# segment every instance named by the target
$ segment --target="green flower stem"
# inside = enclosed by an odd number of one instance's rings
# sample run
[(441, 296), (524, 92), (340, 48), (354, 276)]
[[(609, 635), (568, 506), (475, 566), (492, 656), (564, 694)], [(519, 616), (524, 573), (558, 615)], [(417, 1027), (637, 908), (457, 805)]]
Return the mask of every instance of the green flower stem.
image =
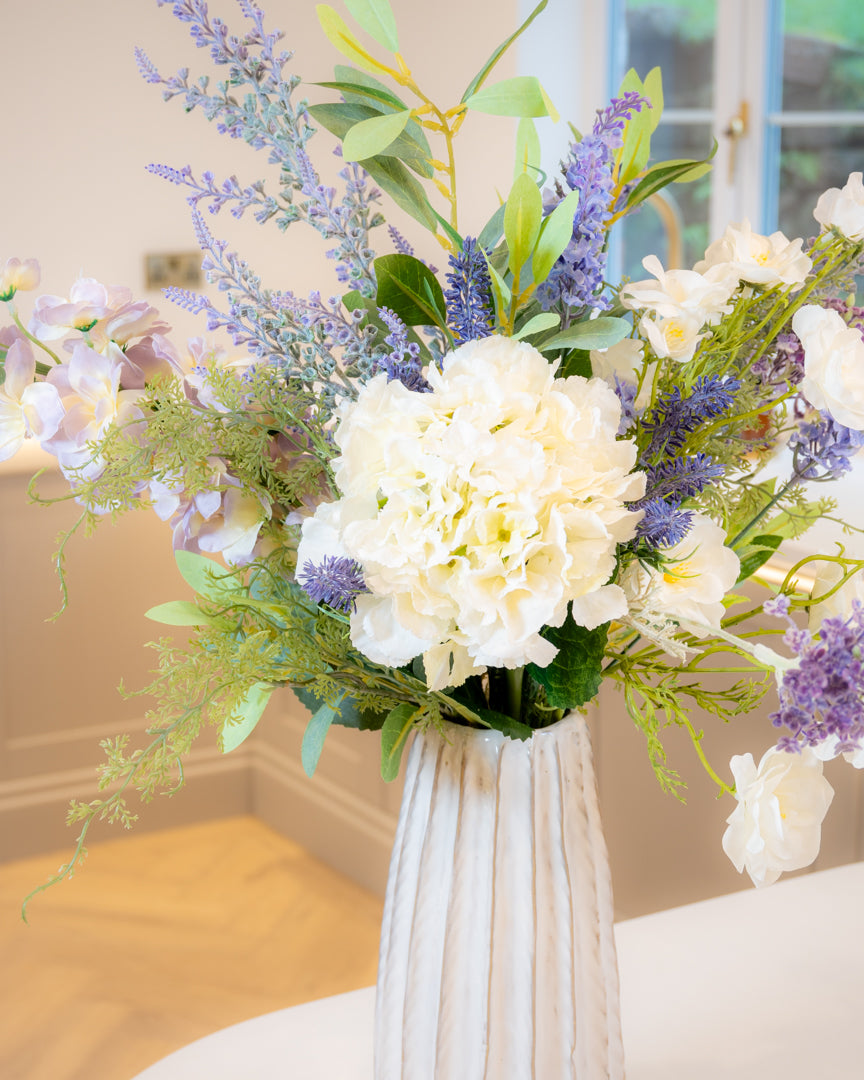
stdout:
[(513, 720), (521, 721), (523, 684), (524, 676), (524, 667), (514, 669), (506, 668), (508, 714)]
[[(7, 305), (14, 322), (23, 335), (31, 342), (41, 349), (51, 357), (55, 365), (59, 365), (61, 362), (58, 356), (40, 340), (28, 331), (21, 321), (13, 305), (10, 301)], [(52, 369), (43, 363), (37, 362), (36, 367), (38, 374), (45, 375)]]
[(800, 482), (803, 477), (796, 471), (790, 479), (751, 520), (748, 524), (744, 526), (728, 544), (730, 548), (734, 549), (770, 511), (792, 488)]
[(718, 797), (723, 794), (735, 795), (735, 790), (720, 778), (708, 761), (701, 746), (701, 742), (704, 732), (697, 732), (689, 718), (682, 712), (682, 722), (690, 737), (694, 748), (701, 764), (706, 772), (712, 780), (720, 789)]

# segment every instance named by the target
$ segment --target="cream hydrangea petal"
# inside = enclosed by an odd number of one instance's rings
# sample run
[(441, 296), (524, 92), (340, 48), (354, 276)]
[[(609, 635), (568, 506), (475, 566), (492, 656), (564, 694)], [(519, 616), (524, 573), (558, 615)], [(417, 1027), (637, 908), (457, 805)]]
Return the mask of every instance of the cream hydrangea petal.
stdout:
[(591, 631), (602, 624), (625, 616), (628, 611), (627, 599), (623, 589), (618, 585), (604, 585), (592, 592), (573, 599), (571, 607), (573, 621)]
[(400, 667), (432, 647), (436, 643), (416, 636), (405, 629), (395, 616), (393, 598), (388, 596), (376, 596), (369, 594), (362, 594), (356, 598), (356, 608), (350, 616), (350, 634), (352, 643), (357, 649), (374, 662), (390, 667)]

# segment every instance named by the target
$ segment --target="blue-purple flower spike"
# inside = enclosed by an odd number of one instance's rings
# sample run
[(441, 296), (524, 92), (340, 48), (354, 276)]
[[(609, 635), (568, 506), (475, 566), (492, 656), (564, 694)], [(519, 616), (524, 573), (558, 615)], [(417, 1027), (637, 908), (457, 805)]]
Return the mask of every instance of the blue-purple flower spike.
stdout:
[(447, 307), (447, 321), (457, 344), (491, 335), (493, 327), (490, 280), (484, 253), (478, 246), (475, 239), (466, 236), (461, 252), (449, 254), (448, 260), (451, 270), (445, 276), (450, 289), (444, 294)]
[(324, 604), (336, 610), (347, 612), (356, 608), (356, 596), (369, 591), (364, 581), (362, 569), (356, 561), (348, 557), (325, 556), (319, 564), (308, 562), (297, 572), (297, 583), (316, 604)]
[(637, 536), (653, 548), (671, 547), (683, 540), (692, 525), (692, 511), (680, 509), (679, 502), (667, 502), (660, 498), (651, 498), (638, 507), (644, 511), (642, 519), (637, 526)]
[(813, 422), (803, 422), (789, 440), (789, 447), (792, 452), (795, 475), (801, 479), (822, 481), (836, 479), (851, 470), (854, 457), (864, 444), (864, 432), (847, 428), (836, 421), (826, 412)]

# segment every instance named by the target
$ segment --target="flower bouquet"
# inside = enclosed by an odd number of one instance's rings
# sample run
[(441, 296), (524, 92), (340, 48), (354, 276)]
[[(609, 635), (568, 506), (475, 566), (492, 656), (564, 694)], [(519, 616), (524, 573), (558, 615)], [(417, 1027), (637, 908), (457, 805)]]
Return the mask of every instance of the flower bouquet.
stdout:
[[(610, 902), (583, 716), (606, 679), (617, 687), (628, 716), (643, 732), (659, 783), (675, 792), (682, 780), (666, 765), (660, 731), (670, 722), (688, 730), (699, 762), (734, 804), (723, 847), (758, 886), (814, 860), (831, 794), (821, 762), (838, 754), (864, 765), (862, 562), (837, 549), (801, 560), (771, 586), (763, 571), (770, 557), (836, 506), (819, 488), (849, 470), (864, 437), (864, 313), (851, 302), (864, 248), (864, 190), (860, 172), (819, 199), (815, 240), (758, 235), (746, 221), (729, 227), (693, 269), (665, 269), (653, 254), (644, 258), (647, 280), (606, 284), (609, 230), (669, 184), (695, 180), (711, 161), (650, 162), (650, 139), (663, 113), (660, 72), (628, 73), (619, 93), (550, 177), (541, 171), (536, 119), (558, 117), (539, 80), (526, 75), (495, 81), (495, 64), (546, 3), (494, 52), (455, 103), (435, 104), (413, 80), (387, 0), (346, 0), (356, 31), (329, 5), (318, 7), (322, 29), (345, 60), (322, 86), (334, 100), (310, 106), (253, 0), (238, 0), (247, 29), (237, 37), (198, 0), (175, 0), (172, 11), (226, 73), (222, 82), (163, 76), (140, 51), (143, 78), (269, 156), (275, 187), (155, 164), (150, 170), (186, 190), (208, 280), (218, 285), (219, 299), (171, 287), (167, 299), (202, 315), (215, 338), (178, 343), (156, 311), (124, 289), (81, 278), (65, 297), (37, 296), (27, 317), (17, 294), (39, 288), (38, 264), (9, 258), (0, 279), (12, 323), (0, 332), (0, 460), (33, 438), (56, 457), (87, 523), (146, 504), (171, 526), (179, 571), (196, 595), (152, 609), (151, 619), (191, 630), (187, 648), (161, 641), (147, 744), (132, 749), (125, 737), (104, 743), (103, 798), (70, 808), (82, 830), (73, 856), (53, 880), (72, 874), (94, 819), (133, 821), (127, 790), (148, 798), (182, 780), (182, 759), (205, 724), (217, 725), (225, 753), (251, 734), (276, 687), (290, 687), (310, 712), (301, 758), (311, 777), (332, 723), (380, 732), (382, 775), (395, 778), (411, 732), (419, 732), (405, 790), (409, 804), (451, 771), (458, 804), (428, 827), (457, 848), (455, 870), (415, 854), (435, 847), (403, 806), (382, 941), (382, 970), (394, 970), (401, 893), (414, 855), (420, 880), (443, 882), (444, 925), (423, 932), (458, 952), (457, 911), (496, 883), (466, 871), (483, 844), (538, 863), (536, 821), (558, 816), (565, 865), (591, 857), (589, 918), (601, 928), (569, 953), (597, 957), (608, 1029), (616, 1020)], [(340, 286), (333, 297), (272, 290), (210, 230), (203, 212), (225, 210), (285, 229), (311, 225), (328, 243)], [(484, 222), (459, 218), (455, 139), (469, 112), (517, 118), (513, 186)], [(711, 765), (688, 713), (696, 706), (723, 718), (749, 711), (776, 682), (783, 735), (757, 765), (749, 754), (732, 759), (730, 780)], [(437, 971), (449, 988), (425, 1038), (446, 1053), (448, 1015), (489, 1016), (498, 1006), (470, 1001), (446, 959), (408, 958), (421, 983)], [(460, 933), (488, 938), (520, 891), (518, 871), (502, 871), (497, 903)], [(334, 187), (321, 181), (308, 149), (317, 128), (334, 134), (343, 163)], [(619, 1075), (613, 1035), (571, 1073), (544, 1059), (541, 1075)], [(382, 992), (403, 1019), (425, 1014), (403, 965)], [(524, 757), (528, 771), (475, 812), (475, 801)], [(511, 966), (486, 959), (511, 988), (538, 957), (519, 953)], [(412, 245), (382, 214), (389, 198), (417, 231)], [(516, 829), (501, 840), (508, 816), (536, 823), (523, 851)], [(573, 911), (580, 886), (571, 880), (566, 919), (581, 942)], [(579, 848), (566, 823), (579, 818), (589, 839)], [(379, 1061), (392, 1028), (379, 1008)], [(560, 1033), (531, 1037), (554, 1057)], [(726, 686), (702, 685), (706, 671), (729, 673)], [(409, 1067), (381, 1065), (379, 1076), (413, 1075)], [(760, 611), (770, 619), (757, 630), (741, 628)], [(481, 1045), (502, 1060), (522, 1050)], [(561, 938), (534, 925), (532, 942)]]

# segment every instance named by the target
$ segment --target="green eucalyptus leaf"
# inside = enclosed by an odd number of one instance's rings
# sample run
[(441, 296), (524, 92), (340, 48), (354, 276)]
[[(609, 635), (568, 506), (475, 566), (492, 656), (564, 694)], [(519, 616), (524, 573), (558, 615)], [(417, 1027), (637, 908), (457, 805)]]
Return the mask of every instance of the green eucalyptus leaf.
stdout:
[(658, 163), (647, 170), (642, 180), (638, 182), (629, 195), (627, 205), (629, 209), (634, 207), (653, 194), (672, 183), (680, 183), (694, 181), (711, 170), (711, 161), (717, 152), (718, 144), (714, 139), (714, 145), (710, 153), (703, 160), (677, 159)]
[[(375, 731), (380, 729), (386, 716), (385, 712), (376, 712), (361, 706), (355, 698), (346, 695), (342, 697), (332, 723), (351, 729)], [(294, 694), (312, 715), (320, 708), (321, 703), (320, 698), (312, 692), (302, 687), (292, 687)]]
[(542, 312), (532, 317), (513, 334), (514, 338), (520, 340), (524, 338), (550, 329), (559, 325), (560, 321), (560, 315), (553, 312)]
[(326, 4), (317, 4), (316, 10), (320, 24), (325, 34), (335, 48), (358, 67), (373, 74), (381, 73), (385, 68), (371, 56), (366, 51), (339, 14), (333, 8)]
[(506, 203), (499, 206), (484, 226), (477, 238), (477, 245), (486, 251), (493, 249), (503, 236), (504, 218), (506, 210)]
[(428, 199), (423, 187), (411, 174), (403, 163), (395, 158), (383, 155), (362, 161), (363, 167), (377, 185), (403, 210), (433, 233), (437, 233), (438, 225), (437, 216)]
[(398, 777), (402, 754), (418, 710), (412, 703), (403, 703), (392, 710), (387, 716), (381, 729), (381, 776), (387, 783)]
[(517, 128), (515, 163), (514, 168), (514, 179), (523, 172), (540, 173), (541, 148), (536, 126), (530, 118), (523, 117), (519, 121)]
[(469, 109), (486, 114), (514, 117), (538, 117), (552, 115), (557, 115), (538, 79), (533, 76), (516, 76), (480, 89), (464, 101)]
[(623, 144), (620, 151), (618, 179), (620, 183), (628, 183), (637, 177), (646, 166), (649, 158), (652, 128), (651, 112), (644, 108), (642, 111), (631, 116), (625, 127)]
[(567, 347), (575, 347), (585, 350), (605, 348), (618, 343), (631, 333), (631, 324), (625, 319), (603, 316), (573, 324), (569, 328), (537, 345), (538, 349), (544, 352)]
[(654, 67), (646, 76), (643, 83), (644, 95), (651, 103), (650, 116), (652, 134), (660, 123), (664, 107), (664, 98), (662, 84), (662, 72), (660, 67)]
[(224, 754), (236, 749), (251, 734), (261, 717), (275, 688), (269, 684), (259, 682), (252, 686), (232, 718), (224, 724), (221, 733), (221, 749)]
[(580, 192), (575, 191), (568, 194), (545, 219), (534, 253), (532, 265), (534, 280), (539, 284), (545, 281), (556, 262), (566, 248), (573, 236), (573, 221), (579, 205)]
[(411, 116), (410, 109), (400, 112), (383, 114), (369, 118), (351, 127), (344, 137), (342, 146), (344, 161), (360, 161), (379, 155), (389, 147), (404, 130)]
[(325, 739), (332, 723), (338, 714), (338, 709), (325, 703), (321, 705), (310, 718), (305, 729), (301, 746), (301, 761), (305, 774), (311, 778), (315, 772), (322, 752)]
[(511, 300), (511, 291), (487, 254), (486, 260), (492, 292), (500, 322), (504, 322)]
[(216, 603), (223, 603), (244, 592), (243, 584), (236, 574), (227, 570), (213, 560), (193, 552), (178, 549), (175, 553), (176, 563), (183, 578), (193, 589), (196, 593)]
[(541, 0), (517, 30), (500, 45), (496, 48), (488, 60), (471, 82), (462, 95), (461, 102), (465, 102), (478, 90), (498, 61), (510, 46), (530, 25), (534, 20), (547, 6), (548, 0)]
[[(393, 310), (407, 326), (426, 325), (440, 325), (440, 312), (447, 311), (441, 287), (431, 270), (419, 260), (412, 256), (404, 254), (392, 254), (378, 257), (373, 263), (378, 284), (376, 300), (378, 307), (387, 307)], [(428, 283), (433, 297), (430, 301), (425, 291), (424, 283)]]
[(395, 18), (388, 0), (345, 0), (346, 7), (361, 28), (392, 54), (398, 52), (398, 37)]
[(543, 668), (530, 663), (527, 668), (531, 677), (545, 689), (548, 702), (553, 708), (566, 710), (580, 707), (594, 698), (599, 690), (602, 679), (602, 664), (608, 633), (608, 623), (591, 630), (576, 624), (569, 613), (561, 628), (548, 627), (542, 631), (542, 636), (558, 647), (558, 652), (550, 664)]
[(181, 600), (169, 602), (157, 605), (145, 612), (145, 617), (153, 621), (167, 625), (182, 626), (194, 626), (205, 625), (214, 621), (211, 617), (202, 612), (194, 602)]
[[(313, 120), (343, 141), (352, 128), (366, 120), (392, 114), (389, 105), (375, 106), (359, 102), (342, 102), (308, 106), (308, 111)], [(414, 171), (427, 179), (435, 175), (431, 163), (431, 150), (425, 135), (417, 122), (411, 118), (402, 132), (377, 156), (398, 158)]]
[(462, 250), (464, 243), (463, 239), (460, 235), (445, 218), (436, 211), (433, 211), (439, 224), (459, 252)]
[[(313, 84), (324, 88), (336, 90), (345, 97), (348, 104), (365, 104), (370, 101), (387, 106), (397, 111), (404, 111), (408, 106), (375, 79), (368, 75), (368, 82), (338, 80), (317, 82)], [(353, 71), (350, 67), (342, 70)]]
[(542, 220), (542, 196), (535, 181), (526, 173), (521, 173), (516, 177), (507, 200), (504, 219), (504, 232), (509, 252), (509, 267), (513, 274), (514, 280), (518, 278), (522, 267), (529, 261), (539, 234)]

